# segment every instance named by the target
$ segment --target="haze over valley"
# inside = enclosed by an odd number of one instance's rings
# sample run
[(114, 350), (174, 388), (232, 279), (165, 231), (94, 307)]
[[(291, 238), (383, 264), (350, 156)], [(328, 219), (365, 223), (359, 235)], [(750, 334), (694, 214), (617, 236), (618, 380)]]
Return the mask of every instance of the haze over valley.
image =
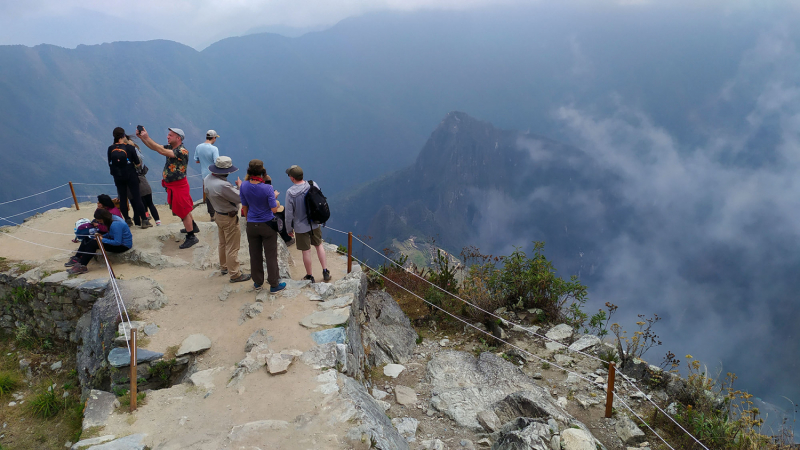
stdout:
[[(656, 330), (665, 344), (646, 355), (656, 365), (667, 350), (701, 359), (715, 370), (737, 372), (740, 386), (781, 407), (800, 401), (800, 307), (800, 33), (797, 28), (800, 11), (790, 3), (723, 5), (593, 5), (578, 3), (561, 6), (515, 4), (467, 9), (367, 13), (297, 37), (258, 33), (224, 38), (199, 50), (175, 41), (157, 40), (65, 47), (0, 45), (0, 203), (68, 182), (111, 183), (104, 157), (115, 125), (132, 132), (141, 123), (163, 144), (167, 127), (182, 127), (191, 153), (209, 128), (219, 131), (218, 148), (241, 168), (252, 158), (262, 159), (278, 190), (286, 190), (284, 168), (296, 163), (322, 185), (332, 205), (331, 226), (371, 237), (376, 246), (388, 246), (395, 240), (434, 238), (452, 254), (471, 244), (487, 253), (506, 254), (540, 240), (562, 276), (577, 274), (589, 288), (588, 313), (610, 301), (621, 307), (615, 319), (631, 329), (638, 313), (664, 317)], [(5, 217), (58, 200), (67, 194), (49, 193), (17, 205), (0, 205), (0, 216)], [(155, 189), (164, 159), (145, 149)], [(83, 187), (80, 196), (96, 193)]]

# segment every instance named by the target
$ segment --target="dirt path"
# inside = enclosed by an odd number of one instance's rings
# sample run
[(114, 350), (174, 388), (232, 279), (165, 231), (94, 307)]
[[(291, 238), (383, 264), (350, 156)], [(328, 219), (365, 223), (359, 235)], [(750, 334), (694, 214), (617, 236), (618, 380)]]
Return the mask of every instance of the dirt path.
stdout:
[[(136, 319), (159, 325), (158, 333), (142, 341), (140, 347), (164, 353), (193, 333), (203, 333), (211, 339), (212, 347), (197, 358), (197, 371), (219, 368), (213, 375), (213, 389), (185, 384), (148, 393), (146, 402), (133, 414), (122, 411), (113, 414), (102, 434), (121, 436), (134, 433), (148, 433), (146, 443), (155, 449), (283, 448), (336, 449), (353, 448), (343, 443), (349, 424), (326, 420), (324, 409), (332, 398), (318, 391), (320, 371), (311, 369), (296, 359), (286, 374), (272, 376), (264, 368), (246, 376), (238, 386), (226, 388), (235, 366), (245, 355), (244, 346), (251, 333), (263, 327), (273, 339), (269, 347), (277, 352), (286, 349), (306, 351), (314, 345), (308, 330), (299, 325), (301, 319), (317, 310), (318, 303), (307, 298), (314, 291), (305, 287), (293, 299), (283, 295), (270, 295), (261, 314), (240, 324), (241, 307), (255, 302), (256, 293), (251, 282), (231, 284), (216, 269), (196, 270), (189, 266), (156, 270), (128, 264), (116, 264), (114, 268), (118, 278), (125, 280), (141, 276), (152, 278), (162, 286), (170, 302), (161, 310), (141, 312)], [(25, 260), (51, 271), (64, 271), (63, 262), (69, 255), (64, 251), (41, 247), (0, 236), (2, 240), (2, 256), (12, 260)], [(88, 203), (82, 210), (50, 211), (24, 224), (37, 229), (69, 233), (75, 220), (86, 216), (91, 207)], [(13, 236), (62, 249), (77, 249), (68, 237), (23, 228), (11, 231)], [(161, 206), (162, 229), (133, 230), (135, 244), (152, 239), (166, 227), (180, 227), (179, 221)], [(339, 254), (328, 254), (328, 263), (334, 281), (345, 275), (346, 265)], [(289, 422), (288, 427), (280, 423), (260, 424), (268, 428), (248, 433), (246, 429), (230, 435), (235, 426), (265, 420)], [(305, 275), (300, 252), (292, 246), (289, 251), (295, 263), (291, 268), (292, 279), (299, 280)], [(86, 279), (102, 278), (106, 274), (104, 265), (94, 261), (89, 264), (90, 272), (80, 276)], [(227, 287), (234, 289), (225, 301), (220, 301), (219, 294)], [(195, 211), (198, 222), (209, 220), (199, 207)], [(321, 267), (314, 257), (314, 274), (321, 279)], [(191, 262), (191, 255), (188, 251), (178, 256)], [(164, 253), (169, 252), (173, 243), (164, 243)], [(213, 227), (200, 235), (201, 242)]]

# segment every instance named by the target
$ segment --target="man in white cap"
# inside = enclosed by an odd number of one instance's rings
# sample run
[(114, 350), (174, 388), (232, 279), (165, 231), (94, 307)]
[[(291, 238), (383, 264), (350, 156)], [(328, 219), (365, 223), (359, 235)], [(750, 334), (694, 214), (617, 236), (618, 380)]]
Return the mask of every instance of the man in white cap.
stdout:
[(187, 236), (184, 242), (180, 245), (181, 249), (189, 248), (200, 241), (195, 235), (199, 230), (194, 222), (192, 217), (193, 203), (188, 182), (186, 175), (189, 158), (189, 151), (183, 146), (184, 132), (178, 128), (168, 128), (167, 145), (161, 145), (152, 140), (143, 126), (138, 126), (136, 134), (147, 147), (166, 157), (166, 162), (162, 174), (162, 184), (167, 190), (168, 202), (174, 214), (181, 218), (187, 232)]
[[(194, 158), (195, 162), (200, 164), (202, 178), (205, 179), (210, 173), (208, 167), (214, 165), (219, 155), (219, 149), (214, 145), (216, 141), (220, 136), (215, 130), (208, 130), (206, 134), (206, 141), (198, 145), (195, 151)], [(212, 222), (215, 220), (215, 211), (211, 201), (210, 202), (206, 196), (205, 201), (210, 218)]]
[(221, 271), (223, 275), (230, 274), (230, 283), (249, 281), (252, 275), (242, 273), (238, 260), (238, 254), (240, 247), (240, 233), (238, 213), (240, 208), (240, 193), (241, 179), (237, 178), (235, 186), (228, 181), (228, 175), (239, 170), (232, 163), (231, 159), (226, 156), (221, 156), (216, 159), (215, 163), (206, 167), (210, 174), (204, 178), (204, 191), (207, 201), (212, 204), (217, 213), (216, 223), (218, 228), (219, 246), (218, 252)]

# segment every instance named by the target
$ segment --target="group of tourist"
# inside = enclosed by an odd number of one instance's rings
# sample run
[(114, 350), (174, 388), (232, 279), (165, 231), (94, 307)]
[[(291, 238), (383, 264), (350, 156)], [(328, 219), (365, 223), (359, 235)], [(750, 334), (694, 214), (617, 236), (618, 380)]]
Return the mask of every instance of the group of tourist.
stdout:
[[(213, 130), (208, 130), (205, 142), (197, 146), (194, 159), (201, 164), (204, 198), (211, 221), (217, 225), (219, 241), (219, 261), (221, 273), (229, 276), (230, 283), (253, 281), (255, 290), (261, 290), (266, 280), (271, 293), (278, 292), (286, 287), (286, 283), (280, 281), (278, 261), (278, 237), (291, 246), (294, 242), (301, 252), (307, 279), (313, 283), (311, 246), (315, 248), (325, 282), (331, 279), (322, 242), (320, 225), (309, 219), (304, 199), (310, 188), (300, 167), (294, 164), (285, 171), (292, 185), (286, 192), (284, 206), (277, 199), (278, 194), (261, 160), (254, 159), (249, 162), (244, 182), (239, 178), (233, 183), (227, 179), (229, 175), (239, 170), (228, 156), (220, 156), (215, 143), (220, 136)], [(161, 223), (152, 199), (152, 190), (144, 175), (148, 172), (138, 147), (124, 129), (118, 127), (113, 130), (114, 144), (108, 148), (108, 162), (119, 199), (119, 208), (108, 195), (99, 195), (94, 220), (76, 225), (76, 240), (81, 242), (78, 251), (65, 265), (75, 274), (88, 272), (87, 264), (99, 249), (98, 237), (107, 252), (121, 253), (133, 248), (132, 224), (146, 228), (153, 226), (147, 214), (148, 207), (157, 226)], [(186, 237), (180, 248), (187, 249), (199, 242), (197, 235), (200, 231), (192, 216), (194, 206), (187, 178), (189, 154), (183, 144), (185, 136), (181, 129), (168, 127), (167, 146), (156, 143), (140, 125), (135, 135), (150, 149), (166, 157), (161, 179), (172, 213), (182, 219)], [(239, 214), (247, 219), (246, 230), (250, 259), (250, 275), (243, 272), (238, 261), (241, 238)], [(128, 217), (128, 200), (133, 208), (133, 221)]]

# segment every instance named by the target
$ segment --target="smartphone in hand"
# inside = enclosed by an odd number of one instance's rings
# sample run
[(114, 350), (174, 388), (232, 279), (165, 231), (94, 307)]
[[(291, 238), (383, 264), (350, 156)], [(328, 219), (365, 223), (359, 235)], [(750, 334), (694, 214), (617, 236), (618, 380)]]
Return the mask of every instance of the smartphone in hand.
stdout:
[(140, 132), (144, 131), (144, 127), (141, 125), (137, 125), (137, 130)]

